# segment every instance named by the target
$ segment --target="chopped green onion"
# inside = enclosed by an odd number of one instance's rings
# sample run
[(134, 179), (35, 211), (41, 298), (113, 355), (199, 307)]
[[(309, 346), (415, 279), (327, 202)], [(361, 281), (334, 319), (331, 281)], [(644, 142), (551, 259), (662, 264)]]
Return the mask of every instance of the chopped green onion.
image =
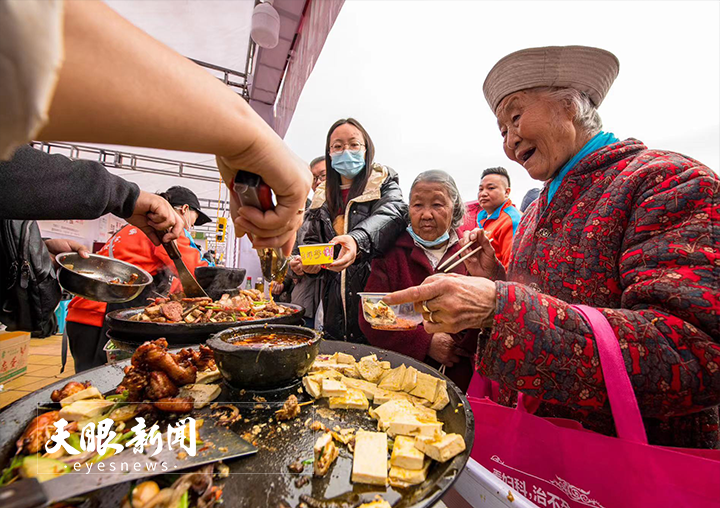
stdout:
[(180, 499), (178, 503), (177, 508), (189, 508), (189, 500), (188, 491), (185, 491)]
[(314, 459), (307, 459), (303, 461), (302, 462), (303, 465), (308, 465), (313, 463), (314, 461)]
[(19, 468), (23, 462), (23, 456), (16, 455), (13, 459), (8, 467), (3, 470), (2, 475), (0, 475), (0, 486), (4, 485), (5, 483), (9, 481), (14, 477), (13, 473), (15, 469)]

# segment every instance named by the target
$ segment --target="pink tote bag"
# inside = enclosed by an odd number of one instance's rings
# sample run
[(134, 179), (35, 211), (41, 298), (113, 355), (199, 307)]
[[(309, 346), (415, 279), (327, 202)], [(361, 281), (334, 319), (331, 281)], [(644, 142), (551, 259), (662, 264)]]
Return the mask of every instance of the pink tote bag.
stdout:
[(521, 395), (517, 409), (502, 406), (487, 398), (468, 396), (475, 418), (475, 440), (470, 456), (513, 488), (540, 507), (566, 508), (685, 507), (720, 508), (720, 450), (698, 450), (649, 446), (637, 403), (615, 334), (604, 316), (598, 310), (585, 306), (575, 306), (592, 328), (595, 336), (618, 438), (609, 437), (585, 430), (576, 422), (540, 418), (528, 412), (528, 401)]

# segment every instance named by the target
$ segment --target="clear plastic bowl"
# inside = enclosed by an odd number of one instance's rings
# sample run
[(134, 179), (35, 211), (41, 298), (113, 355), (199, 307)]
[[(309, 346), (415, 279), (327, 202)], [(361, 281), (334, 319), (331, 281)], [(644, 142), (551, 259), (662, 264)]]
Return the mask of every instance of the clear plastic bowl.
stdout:
[(416, 312), (412, 303), (408, 303), (396, 305), (388, 305), (381, 301), (389, 293), (376, 293), (360, 292), (364, 319), (370, 324), (373, 329), (389, 331), (403, 331), (414, 330), (423, 320), (422, 315)]

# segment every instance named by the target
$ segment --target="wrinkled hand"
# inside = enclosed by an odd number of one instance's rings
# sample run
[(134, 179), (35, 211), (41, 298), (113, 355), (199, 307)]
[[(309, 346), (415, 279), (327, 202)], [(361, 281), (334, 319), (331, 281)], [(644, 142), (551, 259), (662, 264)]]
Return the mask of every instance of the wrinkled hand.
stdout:
[[(413, 302), (417, 311), (423, 314), (425, 330), (429, 333), (456, 333), (467, 329), (492, 327), (496, 303), (496, 287), (494, 282), (486, 278), (452, 274), (438, 274), (430, 276), (420, 285), (388, 294), (383, 300), (390, 305)], [(430, 321), (431, 314), (422, 310), (423, 301), (431, 312), (434, 323)]]
[(282, 283), (277, 283), (272, 285), (272, 291), (273, 295), (279, 295), (283, 292), (284, 288), (284, 284)]
[(59, 266), (55, 258), (56, 255), (66, 252), (77, 252), (82, 258), (89, 258), (90, 250), (85, 246), (76, 241), (61, 239), (50, 239), (45, 240), (45, 244), (51, 256), (54, 265), (57, 269)]
[(233, 192), (230, 192), (231, 213), (237, 238), (247, 234), (255, 247), (281, 247), (284, 254), (290, 256), (295, 240), (295, 234), (301, 225), (305, 208), (305, 203), (311, 187), (312, 175), (307, 164), (296, 156), (276, 134), (270, 133), (263, 138), (264, 142), (255, 143), (245, 152), (232, 157), (217, 157), (217, 165), (225, 183), (232, 191), (234, 178), (239, 169), (259, 174), (275, 193), (276, 204), (274, 209), (263, 212), (253, 207), (242, 207)]
[(289, 262), (289, 267), (296, 275), (300, 277), (304, 275), (304, 271), (301, 259), (299, 256), (293, 256)]
[[(155, 245), (160, 245), (161, 241), (168, 242), (179, 237), (182, 233), (184, 225), (182, 218), (178, 215), (170, 204), (163, 198), (155, 194), (141, 191), (136, 203), (135, 208), (131, 217), (127, 218), (128, 222), (142, 230)], [(162, 237), (158, 235), (158, 231), (162, 233)]]
[(432, 358), (449, 368), (460, 361), (458, 350), (452, 337), (445, 333), (435, 333), (432, 337), (428, 354)]
[(326, 266), (327, 269), (332, 271), (339, 272), (345, 269), (354, 263), (357, 255), (357, 244), (354, 238), (348, 235), (341, 235), (333, 238), (329, 243), (334, 245), (338, 244), (341, 245), (341, 250), (337, 259), (336, 258), (332, 264)]
[(478, 277), (483, 277), (494, 280), (497, 274), (500, 263), (490, 242), (490, 240), (483, 229), (477, 228), (471, 231), (465, 231), (462, 238), (459, 241), (461, 248), (472, 242), (474, 246), (467, 248), (472, 251), (479, 246), (483, 248), (468, 258), (464, 262), (469, 274)]

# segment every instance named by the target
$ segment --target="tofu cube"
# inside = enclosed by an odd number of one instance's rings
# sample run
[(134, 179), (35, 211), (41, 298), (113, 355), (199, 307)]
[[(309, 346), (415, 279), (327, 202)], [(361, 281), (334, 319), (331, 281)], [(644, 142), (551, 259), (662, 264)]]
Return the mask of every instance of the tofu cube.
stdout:
[(59, 412), (59, 416), (69, 421), (79, 421), (85, 419), (89, 419), (99, 415), (104, 411), (114, 405), (114, 402), (102, 399), (87, 399), (73, 402), (69, 405), (62, 408)]
[(392, 391), (399, 391), (402, 389), (405, 373), (407, 369), (404, 364), (394, 369), (392, 369), (386, 377), (384, 377), (378, 385), (379, 388)]
[(101, 392), (95, 387), (91, 386), (65, 398), (60, 401), (61, 407), (64, 407), (69, 405), (76, 401), (90, 399), (99, 399), (103, 398)]
[(458, 434), (449, 434), (443, 435), (441, 434), (430, 439), (426, 439), (422, 437), (418, 437), (415, 441), (415, 447), (424, 453), (429, 457), (439, 462), (445, 462), (455, 456), (464, 451), (466, 447), (465, 442), (462, 436)]
[(347, 395), (347, 387), (342, 381), (334, 379), (322, 379), (321, 389), (322, 397), (341, 397)]
[(438, 383), (440, 379), (428, 374), (419, 372), (417, 378), (417, 383), (414, 389), (409, 394), (434, 402), (436, 396)]
[(433, 403), (430, 407), (435, 410), (439, 411), (446, 407), (449, 402), (449, 397), (447, 389), (447, 384), (443, 379), (443, 383), (438, 384), (438, 392), (435, 399)]
[(425, 457), (424, 453), (415, 448), (415, 438), (404, 436), (397, 436), (394, 443), (390, 461), (392, 466), (412, 470), (422, 469)]
[(221, 394), (221, 389), (220, 385), (194, 384), (186, 385), (180, 388), (178, 395), (180, 397), (191, 397), (194, 401), (194, 409), (201, 409), (217, 398)]
[(380, 361), (379, 363), (382, 369), (388, 370), (392, 368), (391, 366), (391, 362), (387, 361)]
[(331, 397), (328, 399), (329, 409), (354, 409), (367, 410), (369, 406), (368, 400), (364, 393), (356, 389), (348, 388), (345, 395), (337, 397)]
[(411, 397), (407, 394), (403, 392), (396, 392), (388, 390), (383, 389), (378, 387), (374, 399), (374, 404), (379, 405), (383, 404), (391, 400), (406, 400), (411, 403)]
[(405, 372), (405, 376), (404, 377), (402, 386), (402, 390), (409, 393), (416, 387), (417, 382), (418, 370), (413, 367), (408, 367)]
[(356, 436), (354, 453), (353, 458), (352, 481), (358, 483), (364, 483), (383, 486), (387, 484), (388, 467), (387, 462), (387, 435), (383, 432), (372, 432), (359, 430)]
[(375, 357), (372, 354), (372, 357), (363, 357), (358, 363), (357, 367), (360, 374), (367, 381), (375, 383), (379, 380), (384, 371)]
[(310, 368), (310, 372), (320, 371), (322, 370), (333, 369), (337, 367), (337, 362), (333, 359), (321, 359), (318, 357), (312, 364)]
[(362, 379), (358, 379), (345, 377), (342, 381), (347, 387), (352, 388), (359, 390), (364, 393), (368, 400), (373, 400), (375, 395), (378, 391), (378, 387), (374, 384), (369, 382)]
[(389, 481), (392, 486), (402, 488), (420, 484), (426, 480), (431, 461), (426, 459), (420, 469), (409, 469), (393, 466), (391, 468), (389, 472)]
[(337, 364), (355, 364), (356, 362), (355, 358), (351, 355), (345, 353), (337, 352), (330, 357), (335, 360)]
[(437, 433), (442, 430), (442, 422), (433, 421), (422, 419), (414, 414), (404, 414), (396, 417), (390, 421), (387, 430), (388, 434), (392, 437), (399, 435), (408, 436), (416, 436), (420, 435), (429, 436), (433, 436)]
[(307, 393), (311, 396), (316, 399), (321, 397), (322, 393), (322, 378), (317, 378), (310, 376), (306, 376), (302, 378), (302, 383)]
[(220, 370), (217, 369), (209, 371), (198, 372), (195, 384), (208, 384), (212, 383), (221, 379), (221, 375)]
[(343, 376), (349, 377), (357, 379), (363, 379), (358, 369), (358, 363), (354, 363), (352, 364), (338, 364), (337, 369)]

